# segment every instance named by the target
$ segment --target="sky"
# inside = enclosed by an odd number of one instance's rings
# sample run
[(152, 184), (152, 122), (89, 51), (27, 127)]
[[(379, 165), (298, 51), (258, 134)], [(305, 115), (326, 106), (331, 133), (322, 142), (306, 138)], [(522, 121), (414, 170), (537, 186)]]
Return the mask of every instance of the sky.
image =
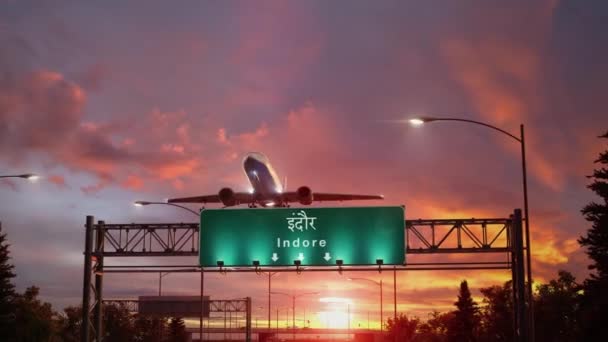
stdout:
[[(406, 205), (406, 218), (460, 218), (505, 217), (522, 205), (520, 144), (494, 131), (462, 123), (439, 122), (416, 128), (398, 121), (420, 115), (464, 118), (486, 122), (518, 135), (520, 124), (525, 124), (534, 280), (543, 282), (555, 277), (561, 268), (573, 272), (581, 281), (587, 274), (588, 259), (575, 240), (590, 226), (580, 215), (580, 208), (596, 198), (586, 187), (598, 153), (607, 147), (597, 136), (608, 130), (606, 91), (608, 87), (606, 3), (601, 1), (528, 1), (283, 1), (177, 2), (147, 1), (82, 3), (75, 1), (2, 1), (0, 13), (0, 174), (35, 172), (43, 177), (34, 183), (18, 179), (0, 181), (0, 220), (10, 242), (18, 291), (32, 285), (40, 286), (42, 298), (58, 308), (81, 303), (85, 215), (111, 223), (196, 221), (190, 213), (166, 206), (135, 208), (132, 201), (217, 193), (220, 188), (248, 189), (240, 162), (248, 151), (264, 152), (291, 189), (307, 184), (313, 191), (385, 194), (384, 205)], [(398, 274), (398, 310), (424, 318), (432, 310), (452, 310), (460, 281), (467, 279), (476, 299), (482, 299), (478, 289), (509, 280), (509, 271), (411, 272)], [(346, 281), (344, 274), (282, 274), (273, 278), (273, 289), (293, 293), (321, 290), (321, 296), (353, 299), (354, 322), (364, 325), (368, 311), (378, 323), (377, 288), (370, 283)], [(260, 297), (254, 316), (265, 317), (266, 279), (258, 275), (208, 275), (205, 287), (214, 298)], [(156, 294), (158, 275), (106, 276), (106, 296), (111, 299)], [(172, 274), (163, 278), (164, 294), (197, 294), (199, 276)], [(372, 272), (356, 275), (385, 281), (385, 318), (392, 312), (392, 274)], [(324, 306), (315, 298), (302, 298), (299, 305), (314, 313), (313, 323), (322, 327)], [(289, 306), (288, 298), (272, 298), (278, 305)]]

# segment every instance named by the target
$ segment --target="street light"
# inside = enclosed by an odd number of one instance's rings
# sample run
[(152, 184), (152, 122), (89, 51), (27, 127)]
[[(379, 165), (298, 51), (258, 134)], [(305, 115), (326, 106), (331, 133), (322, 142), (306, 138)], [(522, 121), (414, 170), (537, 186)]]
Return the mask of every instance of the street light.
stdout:
[(271, 322), (270, 324), (271, 318), (271, 278), (274, 276), (279, 274), (279, 272), (260, 272), (263, 274), (268, 274), (268, 328), (270, 332), (271, 326)]
[(349, 281), (359, 280), (360, 281), (368, 281), (373, 283), (377, 285), (379, 285), (380, 291), (380, 330), (382, 333), (383, 329), (383, 295), (382, 278), (380, 281), (376, 281), (371, 279), (365, 278), (348, 278)]
[(489, 124), (473, 120), (457, 118), (422, 117), (421, 117), (409, 119), (410, 123), (415, 126), (420, 126), (426, 123), (437, 121), (454, 121), (470, 123), (486, 127), (502, 133), (520, 143), (521, 151), (522, 172), (524, 205), (525, 225), (526, 254), (527, 258), (526, 262), (528, 283), (527, 284), (530, 330), (530, 337), (533, 342), (534, 338), (534, 325), (532, 287), (531, 254), (531, 249), (529, 229), (529, 212), (528, 205), (527, 182), (526, 160), (525, 149), (524, 125), (520, 123), (520, 136), (518, 137), (504, 130)]
[(200, 214), (193, 210), (184, 206), (179, 205), (177, 204), (165, 202), (160, 202), (140, 201), (136, 201), (135, 200), (134, 205), (138, 207), (150, 205), (167, 205), (177, 207), (188, 211), (199, 217), (200, 217)]
[(294, 341), (295, 339), (295, 299), (306, 295), (317, 295), (321, 292), (311, 292), (303, 293), (295, 295), (290, 294), (281, 292), (271, 292), (271, 294), (275, 294), (284, 295), (292, 298), (292, 333)]
[(38, 175), (34, 174), (26, 173), (28, 174), (9, 175), (0, 175), (0, 178), (21, 178), (33, 181), (37, 180), (39, 177)]
[(159, 298), (162, 294), (162, 278), (170, 274), (170, 272), (159, 272)]

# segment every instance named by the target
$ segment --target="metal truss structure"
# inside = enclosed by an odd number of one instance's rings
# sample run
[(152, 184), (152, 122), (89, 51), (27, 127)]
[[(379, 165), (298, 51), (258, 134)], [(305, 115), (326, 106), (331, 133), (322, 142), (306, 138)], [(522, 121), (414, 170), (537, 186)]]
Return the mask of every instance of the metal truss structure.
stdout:
[[(510, 218), (470, 219), (428, 219), (406, 220), (406, 255), (430, 255), (447, 256), (446, 261), (421, 262), (417, 263), (408, 261), (406, 265), (394, 266), (349, 267), (345, 266), (305, 267), (278, 267), (202, 268), (197, 265), (104, 265), (104, 258), (121, 257), (198, 256), (199, 234), (199, 225), (194, 223), (144, 224), (107, 224), (103, 221), (99, 221), (95, 225), (93, 216), (87, 216), (86, 221), (83, 299), (83, 314), (82, 342), (102, 341), (103, 273), (194, 272), (201, 274), (201, 299), (204, 291), (203, 273), (212, 272), (256, 272), (269, 271), (273, 272), (346, 271), (392, 270), (396, 271), (411, 270), (470, 270), (511, 269), (513, 284), (514, 324), (514, 335), (517, 341), (529, 341), (527, 316), (529, 304), (525, 295), (525, 284), (521, 209), (515, 209)], [(502, 261), (485, 261), (478, 258), (471, 262), (456, 261), (449, 255), (479, 253), (498, 256), (503, 255)], [(91, 293), (94, 297), (91, 304)], [(246, 339), (250, 341), (250, 333)]]

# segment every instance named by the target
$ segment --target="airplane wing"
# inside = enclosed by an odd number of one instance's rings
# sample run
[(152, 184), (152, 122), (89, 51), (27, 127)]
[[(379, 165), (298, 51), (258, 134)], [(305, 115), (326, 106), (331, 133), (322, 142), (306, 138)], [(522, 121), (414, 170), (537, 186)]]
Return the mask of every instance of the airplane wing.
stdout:
[(215, 195), (196, 196), (194, 197), (176, 198), (170, 199), (166, 202), (171, 203), (220, 203), (221, 201), (218, 194)]
[[(313, 202), (336, 201), (366, 200), (371, 200), (384, 199), (384, 196), (380, 195), (365, 195), (349, 194), (327, 193), (323, 193), (313, 192)], [(283, 199), (287, 202), (298, 202), (299, 198), (297, 192), (287, 192), (283, 194)]]
[[(219, 194), (209, 195), (199, 196), (180, 198), (174, 198), (167, 201), (169, 203), (222, 203)], [(237, 192), (233, 194), (237, 204), (244, 203), (251, 203), (255, 200), (252, 194), (244, 192)]]

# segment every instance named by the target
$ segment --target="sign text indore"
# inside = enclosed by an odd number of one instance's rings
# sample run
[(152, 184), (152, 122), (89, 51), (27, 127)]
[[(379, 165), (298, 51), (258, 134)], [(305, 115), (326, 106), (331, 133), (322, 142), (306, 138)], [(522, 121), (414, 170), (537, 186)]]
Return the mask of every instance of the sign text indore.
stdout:
[(293, 208), (249, 209), (204, 209), (201, 214), (200, 250), (199, 261), (201, 266), (214, 268), (219, 260), (226, 266), (252, 266), (254, 261), (259, 261), (260, 265), (288, 266), (293, 265), (295, 260), (300, 260), (301, 265), (330, 266), (336, 265), (336, 260), (342, 260), (344, 265), (376, 265), (376, 260), (381, 259), (384, 265), (400, 265), (405, 263), (404, 232), (404, 207), (341, 207), (339, 208)]

